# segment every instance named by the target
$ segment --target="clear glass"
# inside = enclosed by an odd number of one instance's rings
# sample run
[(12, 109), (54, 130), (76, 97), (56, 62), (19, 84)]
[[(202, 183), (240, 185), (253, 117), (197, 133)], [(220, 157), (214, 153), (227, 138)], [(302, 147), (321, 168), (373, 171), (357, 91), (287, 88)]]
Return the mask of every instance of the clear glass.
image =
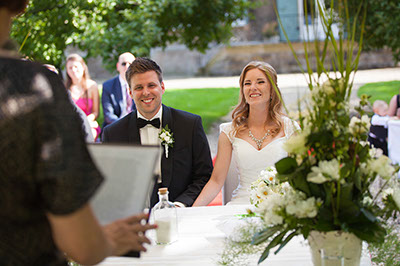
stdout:
[(178, 239), (178, 227), (177, 210), (175, 206), (172, 202), (168, 201), (168, 192), (165, 194), (161, 194), (158, 191), (159, 198), (159, 202), (154, 206), (152, 210), (152, 214), (154, 218), (154, 221), (158, 226), (156, 230), (156, 244), (168, 244), (173, 242)]
[(344, 266), (344, 262), (343, 249), (341, 248), (338, 249), (330, 252), (330, 250), (324, 248), (320, 250), (321, 252), (321, 266)]

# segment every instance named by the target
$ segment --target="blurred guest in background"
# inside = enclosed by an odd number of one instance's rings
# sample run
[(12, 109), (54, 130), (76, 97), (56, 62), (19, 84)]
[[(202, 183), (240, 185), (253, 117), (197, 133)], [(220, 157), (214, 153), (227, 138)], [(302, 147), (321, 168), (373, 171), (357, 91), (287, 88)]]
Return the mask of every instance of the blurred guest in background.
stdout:
[(67, 89), (68, 89), (73, 100), (85, 113), (91, 125), (93, 136), (97, 139), (100, 133), (100, 128), (96, 120), (99, 114), (99, 94), (97, 84), (96, 82), (90, 79), (89, 72), (87, 66), (82, 57), (77, 54), (72, 54), (67, 57), (66, 64), (67, 75), (66, 84)]
[(104, 115), (104, 122), (103, 127), (110, 124), (134, 110), (136, 109), (135, 104), (129, 94), (129, 84), (127, 83), (125, 74), (127, 70), (132, 63), (135, 59), (134, 55), (128, 52), (127, 52), (120, 55), (116, 67), (119, 74), (115, 77), (103, 83), (102, 102), (103, 111)]
[[(82, 124), (86, 135), (85, 136), (86, 142), (94, 142), (94, 137), (93, 135), (91, 126), (89, 121), (86, 115), (81, 108), (78, 107), (72, 99), (71, 98), (71, 103), (74, 104), (75, 108), (75, 111), (78, 112), (79, 115), (82, 121)], [(59, 73), (56, 67), (50, 64), (44, 64), (45, 67), (51, 71), (59, 75)]]
[(387, 115), (388, 113), (388, 105), (385, 101), (381, 100), (376, 100), (373, 104), (373, 110), (374, 114), (371, 119), (371, 123), (370, 130), (368, 136), (368, 140), (370, 144), (376, 148), (382, 149), (384, 155), (388, 156), (388, 145), (387, 141), (388, 135), (388, 122), (391, 117)]
[(390, 102), (389, 106), (388, 115), (391, 116), (397, 116), (397, 118), (400, 118), (400, 93), (398, 94), (393, 96)]

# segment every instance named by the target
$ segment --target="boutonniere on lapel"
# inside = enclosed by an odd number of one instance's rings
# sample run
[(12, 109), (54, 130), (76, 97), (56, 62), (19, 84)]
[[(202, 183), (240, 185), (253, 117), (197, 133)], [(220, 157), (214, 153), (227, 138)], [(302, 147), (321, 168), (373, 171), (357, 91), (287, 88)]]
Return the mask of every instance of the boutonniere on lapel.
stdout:
[(161, 144), (164, 145), (165, 149), (165, 155), (167, 159), (168, 157), (168, 149), (169, 147), (173, 147), (174, 140), (173, 136), (173, 132), (172, 134), (171, 131), (168, 127), (168, 125), (166, 125), (164, 129), (163, 127), (161, 131), (159, 134), (159, 139), (161, 140)]

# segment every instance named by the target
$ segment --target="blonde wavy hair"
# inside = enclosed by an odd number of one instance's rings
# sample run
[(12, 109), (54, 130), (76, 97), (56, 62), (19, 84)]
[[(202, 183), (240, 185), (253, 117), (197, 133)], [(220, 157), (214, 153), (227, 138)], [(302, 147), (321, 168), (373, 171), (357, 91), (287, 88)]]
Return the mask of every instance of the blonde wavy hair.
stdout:
[[(232, 122), (234, 129), (234, 135), (244, 130), (248, 129), (249, 103), (246, 102), (243, 89), (245, 76), (249, 70), (258, 69), (264, 72), (267, 79), (270, 84), (271, 96), (270, 104), (267, 106), (268, 114), (269, 114), (268, 118), (265, 122), (265, 125), (267, 125), (267, 121), (272, 121), (274, 126), (271, 130), (271, 135), (274, 136), (279, 133), (282, 128), (283, 123), (281, 117), (283, 115), (282, 110), (281, 93), (279, 88), (277, 84), (277, 74), (275, 69), (269, 64), (265, 62), (257, 61), (252, 61), (246, 65), (242, 71), (239, 82), (240, 84), (240, 91), (239, 102), (233, 111), (232, 116)], [(271, 81), (276, 85), (277, 91), (276, 91), (271, 83)]]

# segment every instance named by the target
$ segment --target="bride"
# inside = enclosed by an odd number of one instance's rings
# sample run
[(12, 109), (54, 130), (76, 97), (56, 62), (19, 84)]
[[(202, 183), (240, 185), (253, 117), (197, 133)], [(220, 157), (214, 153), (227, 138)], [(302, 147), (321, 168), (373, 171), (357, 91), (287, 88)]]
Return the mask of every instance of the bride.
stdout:
[[(285, 142), (299, 127), (296, 122), (283, 115), (280, 97), (281, 93), (277, 85), (277, 73), (272, 66), (265, 62), (253, 61), (244, 67), (240, 76), (240, 101), (232, 114), (233, 122), (220, 124), (220, 134), (218, 142), (218, 151), (212, 176), (192, 206), (203, 206), (209, 204), (219, 192), (224, 184), (229, 168), (232, 156), (236, 163), (239, 176), (239, 185), (234, 192), (230, 204), (250, 204), (250, 194), (248, 190), (251, 183), (257, 179), (260, 171), (269, 166), (273, 166), (279, 159), (284, 158), (287, 154), (283, 148)], [(270, 79), (276, 85), (279, 95), (271, 84)]]

